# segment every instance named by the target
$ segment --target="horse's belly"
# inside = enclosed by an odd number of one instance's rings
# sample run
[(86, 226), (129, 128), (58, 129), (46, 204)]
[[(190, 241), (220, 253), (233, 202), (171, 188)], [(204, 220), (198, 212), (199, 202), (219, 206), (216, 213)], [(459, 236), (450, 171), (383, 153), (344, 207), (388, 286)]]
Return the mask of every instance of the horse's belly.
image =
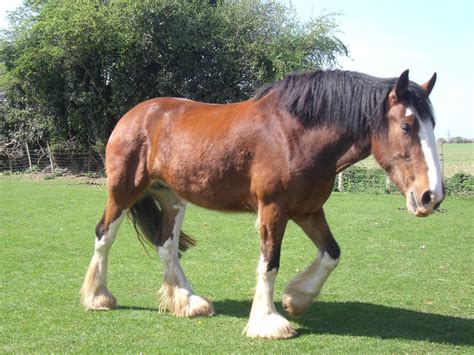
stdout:
[(250, 183), (248, 178), (242, 172), (235, 169), (228, 169), (205, 167), (195, 164), (190, 163), (181, 165), (171, 172), (161, 177), (166, 185), (184, 199), (196, 205), (210, 209), (228, 211), (251, 211), (256, 210), (256, 201), (254, 202), (250, 192)]

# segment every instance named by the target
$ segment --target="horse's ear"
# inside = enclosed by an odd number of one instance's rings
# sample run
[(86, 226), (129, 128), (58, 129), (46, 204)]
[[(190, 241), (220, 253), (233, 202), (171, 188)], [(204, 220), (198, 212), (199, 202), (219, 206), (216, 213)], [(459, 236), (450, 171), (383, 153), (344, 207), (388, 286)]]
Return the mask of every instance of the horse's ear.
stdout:
[(404, 95), (408, 88), (409, 82), (409, 71), (407, 68), (400, 76), (397, 82), (395, 89), (395, 94), (397, 99), (400, 100)]
[(436, 72), (435, 72), (429, 81), (421, 85), (421, 86), (427, 93), (427, 95), (430, 95), (434, 86), (436, 82), (437, 76)]

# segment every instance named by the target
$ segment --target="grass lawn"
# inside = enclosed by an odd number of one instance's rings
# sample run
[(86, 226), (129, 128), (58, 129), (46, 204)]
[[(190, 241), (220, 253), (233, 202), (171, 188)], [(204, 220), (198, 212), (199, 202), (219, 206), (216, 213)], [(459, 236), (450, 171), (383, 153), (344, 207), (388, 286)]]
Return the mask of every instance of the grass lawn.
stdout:
[[(78, 292), (93, 250), (95, 224), (101, 216), (106, 194), (104, 185), (91, 185), (77, 179), (33, 180), (22, 177), (0, 177), (1, 303), (0, 343), (2, 352), (26, 353), (103, 352), (133, 353), (180, 352), (219, 353), (335, 353), (377, 353), (474, 352), (474, 252), (474, 199), (449, 197), (440, 213), (425, 219), (415, 218), (403, 210), (404, 198), (396, 195), (333, 194), (326, 208), (326, 215), (342, 250), (341, 263), (328, 281), (319, 300), (300, 318), (291, 320), (300, 336), (286, 341), (251, 340), (241, 335), (249, 313), (255, 285), (255, 270), (259, 255), (257, 234), (254, 228), (255, 216), (247, 214), (223, 214), (189, 206), (184, 228), (186, 232), (197, 237), (199, 243), (180, 260), (196, 292), (214, 301), (217, 316), (207, 318), (184, 319), (157, 312), (156, 292), (162, 280), (162, 267), (152, 251), (149, 256), (135, 238), (130, 222), (123, 223), (109, 260), (109, 288), (119, 300), (119, 309), (108, 312), (85, 312), (80, 306)], [(311, 243), (294, 225), (289, 224), (282, 250), (282, 263), (276, 286), (278, 307), (285, 284), (311, 261), (316, 252)]]
[(443, 144), (444, 164), (444, 170), (446, 176), (451, 176), (457, 172), (464, 172), (469, 174), (474, 175), (474, 143), (467, 143), (463, 144)]

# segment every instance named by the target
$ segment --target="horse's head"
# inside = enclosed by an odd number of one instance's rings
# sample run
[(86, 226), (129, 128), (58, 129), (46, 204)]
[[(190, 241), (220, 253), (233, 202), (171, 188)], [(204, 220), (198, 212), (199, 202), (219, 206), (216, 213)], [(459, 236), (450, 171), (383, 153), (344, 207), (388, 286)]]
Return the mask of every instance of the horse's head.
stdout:
[(436, 80), (436, 74), (427, 82), (420, 86), (409, 81), (407, 69), (400, 77), (389, 94), (387, 101), (386, 114), (387, 130), (382, 134), (374, 134), (372, 138), (372, 152), (376, 159), (397, 186), (405, 195), (408, 210), (418, 216), (426, 216), (432, 213), (437, 209), (444, 198), (444, 189), (434, 133), (434, 120), (428, 96), (433, 88)]

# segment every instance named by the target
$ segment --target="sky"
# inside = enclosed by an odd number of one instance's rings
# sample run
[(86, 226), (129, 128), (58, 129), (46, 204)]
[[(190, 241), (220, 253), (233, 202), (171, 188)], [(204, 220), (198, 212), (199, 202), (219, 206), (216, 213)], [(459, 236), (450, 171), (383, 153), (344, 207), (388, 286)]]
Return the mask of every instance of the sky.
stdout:
[[(298, 15), (302, 21), (327, 13), (339, 13), (337, 20), (341, 32), (337, 35), (349, 48), (351, 58), (341, 58), (339, 62), (341, 69), (358, 71), (380, 77), (397, 77), (406, 69), (410, 69), (410, 79), (420, 84), (429, 80), (433, 73), (437, 71), (438, 79), (430, 98), (433, 104), (437, 122), (435, 132), (437, 136), (446, 138), (460, 136), (474, 139), (474, 0), (399, 0), (395, 1), (383, 0), (281, 0), (295, 7)], [(0, 0), (0, 28), (5, 28), (7, 24), (5, 16), (7, 11), (11, 11), (21, 4), (21, 0)]]
[(294, 5), (302, 20), (317, 16), (325, 12), (336, 12), (341, 14), (336, 18), (341, 32), (338, 36), (349, 48), (350, 58), (340, 59), (341, 69), (358, 71), (380, 77), (397, 77), (406, 69), (410, 69), (410, 79), (420, 84), (429, 80), (435, 71), (438, 75), (436, 84), (430, 97), (434, 108), (437, 122), (435, 132), (437, 136), (446, 138), (458, 136), (474, 139), (474, 0), (400, 0), (394, 1), (376, 0), (286, 0)]

